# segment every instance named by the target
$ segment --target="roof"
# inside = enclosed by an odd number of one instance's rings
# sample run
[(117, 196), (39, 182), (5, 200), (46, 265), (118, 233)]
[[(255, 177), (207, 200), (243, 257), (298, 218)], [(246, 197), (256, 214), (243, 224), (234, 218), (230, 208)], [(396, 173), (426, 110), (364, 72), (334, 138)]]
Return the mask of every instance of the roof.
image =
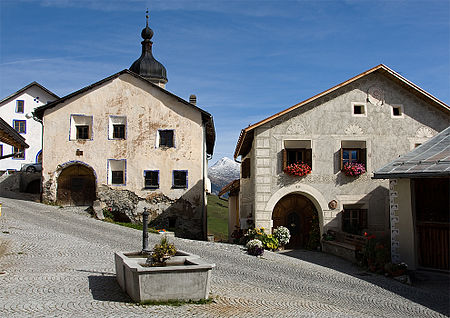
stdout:
[(446, 128), (446, 129), (418, 147), (374, 172), (374, 179), (406, 178), (427, 177), (437, 177), (450, 176), (450, 126)]
[(202, 114), (202, 119), (205, 125), (206, 133), (207, 153), (211, 155), (213, 154), (214, 145), (215, 141), (215, 130), (213, 118), (211, 114), (194, 105), (172, 93), (157, 85), (153, 83), (149, 80), (127, 69), (121, 71), (99, 81), (58, 99), (45, 105), (38, 107), (34, 110), (34, 114), (37, 118), (42, 119), (44, 115), (45, 110), (48, 110), (69, 99), (83, 93), (114, 79), (115, 79), (124, 74), (128, 74), (145, 82), (164, 93), (176, 99), (180, 102), (198, 111)]
[(265, 124), (313, 101), (318, 99), (360, 79), (361, 78), (373, 73), (380, 73), (385, 75), (418, 97), (440, 109), (450, 114), (450, 106), (435, 97), (419, 87), (385, 65), (380, 64), (360, 74), (355, 76), (348, 80), (337, 85), (314, 96), (286, 109), (241, 130), (241, 132), (235, 149), (234, 158), (236, 158), (241, 155), (246, 155), (251, 147), (253, 139), (254, 129)]
[(8, 124), (0, 117), (0, 141), (20, 149), (27, 148), (30, 146), (26, 143), (24, 138), (12, 127)]
[(238, 192), (239, 192), (240, 186), (240, 179), (235, 179), (237, 180), (234, 180), (223, 187), (218, 194), (219, 197), (227, 193), (228, 192), (232, 193), (237, 191)]
[(57, 99), (60, 97), (58, 96), (40, 84), (35, 81), (33, 81), (33, 82), (29, 84), (12, 94), (5, 98), (0, 101), (0, 105), (1, 104), (14, 98), (19, 95), (25, 91), (29, 88), (33, 86), (37, 86), (44, 91)]

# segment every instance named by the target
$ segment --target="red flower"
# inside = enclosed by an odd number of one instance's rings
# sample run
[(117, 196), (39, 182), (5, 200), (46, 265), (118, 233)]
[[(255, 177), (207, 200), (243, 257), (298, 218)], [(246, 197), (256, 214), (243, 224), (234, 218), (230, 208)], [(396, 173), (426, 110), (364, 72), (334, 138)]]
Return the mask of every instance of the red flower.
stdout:
[(309, 165), (305, 163), (301, 162), (297, 162), (287, 166), (284, 170), (285, 173), (288, 174), (295, 176), (304, 176), (307, 174), (311, 173), (311, 169)]

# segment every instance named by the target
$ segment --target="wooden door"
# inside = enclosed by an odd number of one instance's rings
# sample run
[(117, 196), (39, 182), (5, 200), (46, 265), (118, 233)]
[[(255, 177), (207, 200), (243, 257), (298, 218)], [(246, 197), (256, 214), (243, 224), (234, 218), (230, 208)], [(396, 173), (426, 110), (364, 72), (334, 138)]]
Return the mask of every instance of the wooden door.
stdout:
[(77, 164), (68, 167), (63, 170), (58, 178), (57, 193), (57, 200), (60, 205), (83, 206), (92, 205), (94, 200), (96, 199), (95, 182), (95, 177), (91, 169), (82, 165)]
[(289, 249), (298, 248), (305, 248), (309, 241), (309, 235), (311, 231), (312, 219), (313, 215), (317, 215), (317, 212), (312, 202), (304, 196), (299, 194), (291, 194), (282, 198), (275, 207), (273, 213), (273, 227), (274, 229), (279, 226), (284, 226), (288, 228), (291, 234), (291, 238), (289, 244), (285, 247)]

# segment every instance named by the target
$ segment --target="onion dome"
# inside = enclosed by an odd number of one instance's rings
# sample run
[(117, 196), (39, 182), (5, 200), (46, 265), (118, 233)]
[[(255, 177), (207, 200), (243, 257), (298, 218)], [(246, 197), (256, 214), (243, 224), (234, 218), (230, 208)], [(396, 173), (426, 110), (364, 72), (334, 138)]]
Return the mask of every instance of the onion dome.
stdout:
[(152, 50), (152, 46), (153, 42), (151, 40), (154, 34), (152, 29), (148, 25), (148, 14), (147, 16), (146, 27), (142, 30), (141, 35), (143, 39), (142, 43), (142, 53), (140, 57), (131, 65), (130, 70), (151, 81), (157, 83), (167, 83), (167, 79), (166, 70), (164, 66), (158, 61), (153, 57)]

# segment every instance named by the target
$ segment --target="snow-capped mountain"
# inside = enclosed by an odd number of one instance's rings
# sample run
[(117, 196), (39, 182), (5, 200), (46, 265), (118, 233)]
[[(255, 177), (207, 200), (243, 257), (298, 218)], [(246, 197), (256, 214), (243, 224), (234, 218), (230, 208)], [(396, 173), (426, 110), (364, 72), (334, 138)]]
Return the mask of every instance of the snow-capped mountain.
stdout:
[(231, 159), (227, 157), (223, 157), (212, 166), (208, 168), (208, 176), (211, 181), (212, 193), (217, 195), (222, 188), (229, 183), (235, 179), (239, 179), (240, 173), (240, 164)]

